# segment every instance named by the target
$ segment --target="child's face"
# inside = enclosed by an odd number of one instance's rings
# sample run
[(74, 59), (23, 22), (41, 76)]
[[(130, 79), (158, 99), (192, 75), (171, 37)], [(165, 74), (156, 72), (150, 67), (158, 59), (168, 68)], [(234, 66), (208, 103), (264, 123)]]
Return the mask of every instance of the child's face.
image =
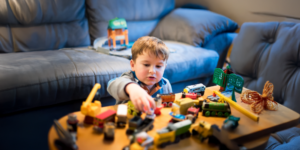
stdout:
[(135, 71), (135, 73), (138, 79), (145, 84), (149, 86), (151, 86), (159, 82), (162, 78), (166, 65), (166, 61), (159, 58), (155, 57), (155, 55), (146, 53), (145, 52), (141, 55), (138, 55), (135, 62), (132, 59), (130, 62), (132, 71)]

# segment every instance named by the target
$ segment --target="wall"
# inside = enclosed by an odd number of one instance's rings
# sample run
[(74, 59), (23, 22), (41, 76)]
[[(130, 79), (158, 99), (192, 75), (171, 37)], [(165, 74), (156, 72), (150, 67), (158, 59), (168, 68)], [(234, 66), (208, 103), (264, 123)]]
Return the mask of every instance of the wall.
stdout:
[[(226, 16), (237, 22), (240, 26), (245, 22), (255, 22), (278, 21), (287, 21), (300, 22), (300, 9), (299, 8), (300, 4), (300, 0), (176, 0), (176, 7), (180, 6), (187, 3), (193, 3), (202, 5), (206, 7), (212, 11)], [(253, 12), (269, 13), (278, 14), (286, 16), (290, 16), (290, 18), (284, 17), (278, 17), (267, 15), (263, 15), (253, 14)], [(298, 17), (299, 19), (294, 19)]]

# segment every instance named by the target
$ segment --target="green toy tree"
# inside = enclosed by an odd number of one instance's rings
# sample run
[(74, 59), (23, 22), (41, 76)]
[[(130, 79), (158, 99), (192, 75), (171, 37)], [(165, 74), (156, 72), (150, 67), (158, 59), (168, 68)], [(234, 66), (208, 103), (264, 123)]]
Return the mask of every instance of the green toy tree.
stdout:
[[(216, 68), (213, 75), (213, 83), (214, 83), (220, 86), (220, 91), (224, 91), (225, 90), (228, 83), (232, 85), (233, 86), (232, 93), (232, 100), (236, 102), (235, 93), (236, 92), (240, 93), (242, 92), (243, 84), (244, 86), (244, 81), (242, 77), (238, 75), (231, 73), (232, 74), (227, 74), (228, 72), (228, 70), (225, 70), (225, 72), (221, 69), (220, 68)], [(227, 69), (231, 69), (228, 67), (227, 65)]]

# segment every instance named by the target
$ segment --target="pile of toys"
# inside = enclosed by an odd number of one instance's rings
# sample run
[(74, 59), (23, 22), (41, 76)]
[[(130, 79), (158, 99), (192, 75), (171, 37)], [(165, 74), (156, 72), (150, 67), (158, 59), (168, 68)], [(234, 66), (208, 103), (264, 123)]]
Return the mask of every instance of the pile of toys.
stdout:
[[(227, 118), (222, 126), (222, 130), (233, 130), (237, 128), (240, 118), (231, 115), (231, 106), (255, 121), (258, 121), (258, 116), (255, 116), (236, 103), (228, 94), (228, 89), (226, 92), (226, 85), (231, 85), (233, 92), (242, 92), (240, 87), (243, 83), (237, 75), (222, 73), (220, 70), (216, 69), (213, 81), (216, 83), (221, 83), (220, 91), (214, 91), (213, 94), (203, 98), (206, 87), (202, 84), (191, 85), (184, 88), (181, 98), (176, 99), (174, 93), (164, 94), (159, 94), (154, 98), (157, 109), (146, 112), (145, 118), (141, 117), (142, 112), (137, 111), (130, 100), (127, 105), (125, 104), (118, 105), (117, 113), (115, 110), (107, 110), (101, 113), (101, 102), (96, 100), (92, 104), (92, 100), (100, 87), (100, 84), (96, 84), (89, 95), (86, 101), (84, 101), (81, 107), (81, 113), (85, 115), (84, 123), (89, 124), (93, 124), (94, 131), (98, 133), (104, 133), (104, 140), (114, 140), (114, 131), (116, 127), (123, 128), (126, 126), (128, 119), (128, 126), (126, 133), (130, 140), (130, 144), (123, 149), (129, 150), (138, 149), (156, 149), (156, 147), (162, 148), (168, 145), (180, 142), (180, 140), (191, 136), (191, 135), (196, 137), (202, 142), (208, 138), (208, 142), (219, 142), (217, 138), (213, 136), (214, 131), (220, 131), (217, 125), (212, 125), (209, 123), (202, 120), (195, 123), (198, 117), (198, 113), (202, 111), (202, 115), (206, 117), (222, 117)], [(161, 109), (165, 107), (170, 107), (171, 109), (169, 114), (171, 117), (166, 127), (156, 131), (154, 138), (150, 136), (146, 133), (153, 129), (153, 125), (155, 118), (161, 114)], [(67, 123), (68, 125), (68, 130), (66, 137), (71, 137), (71, 143), (69, 140), (67, 144), (71, 147), (76, 148), (76, 134), (78, 121), (75, 114), (69, 114)], [(55, 126), (59, 129), (59, 124), (56, 120)]]

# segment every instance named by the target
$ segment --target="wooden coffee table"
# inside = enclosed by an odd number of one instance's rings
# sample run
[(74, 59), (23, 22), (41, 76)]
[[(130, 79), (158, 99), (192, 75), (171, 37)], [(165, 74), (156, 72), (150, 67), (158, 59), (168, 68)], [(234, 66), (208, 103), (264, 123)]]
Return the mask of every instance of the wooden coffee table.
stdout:
[[(265, 147), (271, 133), (286, 129), (297, 125), (300, 117), (300, 115), (294, 111), (284, 106), (279, 104), (278, 111), (268, 111), (264, 110), (259, 116), (259, 122), (256, 122), (247, 117), (235, 109), (231, 107), (232, 116), (240, 117), (239, 126), (233, 131), (228, 133), (227, 139), (235, 143), (242, 145), (248, 149), (260, 149)], [(97, 134), (93, 132), (92, 125), (87, 125), (83, 124), (84, 117), (79, 111), (76, 112), (79, 122), (77, 137), (78, 137), (77, 142), (79, 149), (98, 150), (99, 148), (104, 149), (111, 149), (120, 150), (129, 144), (129, 140), (125, 133), (127, 128), (127, 126), (123, 129), (116, 128), (114, 141), (108, 142), (103, 140), (104, 134)], [(178, 144), (170, 145), (164, 148), (164, 150), (171, 149), (204, 149), (215, 150), (219, 149), (218, 145), (208, 145), (206, 140), (202, 144), (198, 139), (191, 137), (180, 141)], [(163, 108), (161, 116), (156, 116), (153, 130), (149, 131), (148, 134), (153, 137), (155, 135), (155, 131), (166, 126), (171, 118), (169, 114), (171, 110), (170, 108)], [(204, 120), (211, 124), (217, 124), (220, 129), (225, 119), (226, 118), (214, 117), (206, 117), (199, 113), (199, 117), (196, 121), (197, 124), (200, 120)], [(54, 140), (58, 138), (58, 137), (53, 126), (49, 129), (48, 140), (50, 150), (55, 150), (57, 149), (54, 144)], [(214, 90), (218, 90), (220, 86), (215, 86), (211, 87), (208, 87), (205, 92), (204, 97), (211, 95)], [(249, 105), (240, 102), (240, 94), (236, 94), (237, 103), (250, 111)], [(60, 124), (66, 129), (67, 125), (67, 115), (59, 119)], [(112, 109), (116, 110), (118, 106), (108, 106), (101, 109), (102, 112), (108, 109)], [(176, 94), (176, 98), (180, 98), (182, 94)], [(142, 117), (144, 117), (143, 113)]]

